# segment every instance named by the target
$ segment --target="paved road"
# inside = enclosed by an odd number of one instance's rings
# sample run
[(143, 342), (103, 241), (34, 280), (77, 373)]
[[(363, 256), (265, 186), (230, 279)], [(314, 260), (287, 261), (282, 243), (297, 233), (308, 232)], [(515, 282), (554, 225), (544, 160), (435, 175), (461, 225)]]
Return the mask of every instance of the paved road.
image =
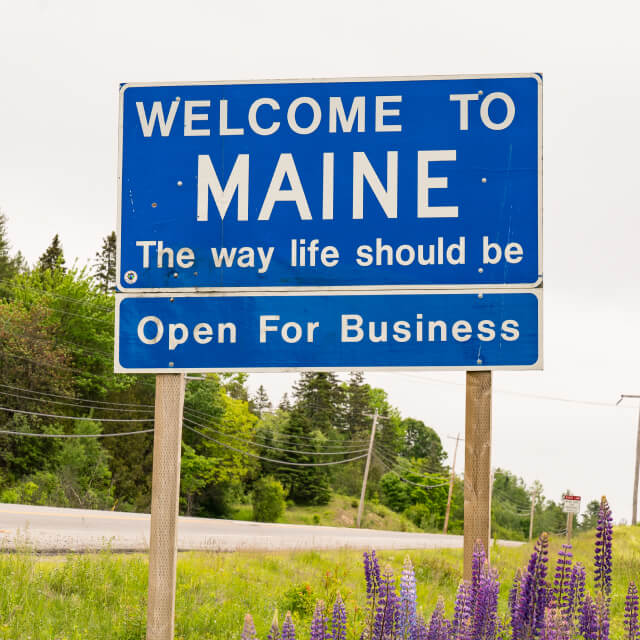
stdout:
[[(462, 536), (419, 533), (421, 534), (332, 527), (257, 523), (201, 518), (180, 517), (178, 541), (180, 550), (236, 551), (258, 551), (346, 549), (395, 549), (462, 548)], [(6, 504), (0, 504), (0, 546), (5, 549), (25, 545), (42, 552), (54, 552), (98, 550), (108, 547), (117, 551), (144, 551), (148, 549), (149, 527), (149, 515), (106, 511), (99, 511)], [(505, 542), (509, 546), (519, 543)]]

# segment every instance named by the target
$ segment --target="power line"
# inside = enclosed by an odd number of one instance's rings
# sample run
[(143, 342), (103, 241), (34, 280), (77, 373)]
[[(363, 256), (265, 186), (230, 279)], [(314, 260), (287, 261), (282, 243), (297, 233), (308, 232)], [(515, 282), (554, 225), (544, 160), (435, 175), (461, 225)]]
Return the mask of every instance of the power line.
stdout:
[(128, 432), (109, 433), (87, 434), (56, 434), (34, 433), (5, 430), (0, 430), (0, 434), (21, 436), (43, 438), (96, 438), (109, 437), (126, 436), (151, 433), (155, 430), (152, 427), (151, 429), (147, 429)]
[(104, 407), (64, 401), (51, 399), (42, 397), (36, 397), (4, 391), (0, 389), (0, 395), (8, 396), (18, 398), (25, 399), (37, 402), (41, 402), (59, 405), (69, 406), (78, 408), (89, 409), (95, 409), (105, 411), (133, 412), (142, 411), (149, 413), (149, 409), (134, 409), (115, 407)]
[(242, 455), (278, 464), (290, 466), (311, 467), (318, 467), (335, 465), (339, 464), (343, 464), (364, 458), (367, 454), (366, 453), (352, 458), (339, 461), (335, 461), (319, 463), (299, 463), (273, 459), (262, 456), (238, 449), (209, 436), (188, 425), (184, 425), (185, 428), (197, 434), (206, 439), (214, 442), (225, 448), (229, 449)]
[(385, 453), (384, 458), (386, 463), (392, 466), (397, 466), (404, 469), (405, 471), (417, 474), (418, 475), (424, 475), (427, 473), (435, 475), (439, 475), (438, 472), (431, 471), (427, 470), (416, 469), (415, 467), (409, 466), (409, 463), (404, 459), (400, 457), (398, 459), (404, 463), (404, 465), (399, 463), (397, 459), (394, 463), (392, 460), (392, 456), (383, 449), (375, 449), (381, 459), (383, 458), (382, 453)]
[(73, 396), (38, 391), (16, 386), (4, 384), (0, 383), (0, 387), (8, 388), (13, 390), (32, 393), (36, 393), (43, 396), (74, 400), (79, 400), (83, 402), (122, 407), (133, 407), (154, 408), (154, 404), (123, 403), (119, 403), (104, 401), (84, 399), (78, 399)]
[(138, 418), (134, 419), (114, 418), (95, 418), (74, 416), (70, 416), (55, 414), (50, 414), (23, 410), (0, 406), (0, 411), (3, 411), (11, 413), (17, 413), (21, 414), (60, 419), (108, 422), (116, 422), (120, 423), (125, 422), (144, 422), (142, 423), (154, 422), (154, 418)]
[(244, 438), (228, 434), (222, 431), (206, 425), (203, 425), (187, 417), (183, 417), (184, 421), (201, 428), (208, 429), (217, 433), (224, 437), (250, 444), (254, 446), (278, 451), (310, 455), (330, 455), (334, 456), (339, 455), (355, 453), (360, 453), (368, 450), (364, 449), (329, 452), (307, 451), (301, 451), (294, 449), (289, 449), (267, 445)]
[[(575, 404), (594, 406), (611, 407), (615, 406), (615, 403), (610, 403), (595, 401), (577, 399), (541, 394), (536, 394), (496, 388), (493, 390), (498, 393), (526, 397), (543, 400), (547, 400)], [(466, 383), (460, 382), (443, 380), (426, 376), (420, 376), (402, 372), (391, 372), (391, 375), (396, 375), (405, 377), (424, 382), (432, 382), (445, 385), (463, 387)]]

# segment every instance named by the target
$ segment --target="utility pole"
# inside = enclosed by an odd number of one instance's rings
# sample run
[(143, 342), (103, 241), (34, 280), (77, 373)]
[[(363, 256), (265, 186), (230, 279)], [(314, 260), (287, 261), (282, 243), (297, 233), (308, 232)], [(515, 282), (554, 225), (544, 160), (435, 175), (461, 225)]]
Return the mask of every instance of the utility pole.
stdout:
[(378, 418), (378, 409), (376, 408), (374, 413), (369, 445), (365, 467), (360, 500), (357, 515), (357, 527), (360, 528), (363, 514), (366, 490), (367, 482), (373, 448)]
[[(458, 446), (461, 439), (459, 433), (455, 436), (455, 445), (449, 487), (446, 511), (445, 516), (443, 532), (445, 534), (447, 534), (449, 521), (453, 487), (455, 478), (455, 470)], [(447, 436), (448, 438), (453, 439), (451, 436)]]
[(531, 509), (530, 516), (529, 537), (529, 541), (532, 542), (533, 532), (534, 520), (535, 508), (538, 496), (537, 488), (533, 488), (531, 492)]
[[(638, 417), (636, 447), (635, 467), (634, 472), (633, 502), (632, 507), (632, 520), (631, 522), (632, 526), (637, 525), (638, 493), (638, 489), (640, 473), (640, 410), (639, 408)], [(625, 398), (640, 399), (640, 395), (621, 394), (616, 404), (617, 407)]]

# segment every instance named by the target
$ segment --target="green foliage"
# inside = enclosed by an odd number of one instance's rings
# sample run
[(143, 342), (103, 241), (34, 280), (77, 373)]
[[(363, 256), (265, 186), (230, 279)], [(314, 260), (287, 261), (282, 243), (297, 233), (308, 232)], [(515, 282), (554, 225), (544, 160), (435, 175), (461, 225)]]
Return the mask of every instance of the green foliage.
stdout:
[(40, 257), (37, 265), (37, 269), (43, 271), (64, 271), (65, 259), (61, 243), (58, 234), (55, 234), (50, 244), (43, 254)]
[(101, 249), (96, 255), (94, 262), (94, 268), (93, 275), (100, 289), (103, 293), (107, 293), (115, 287), (116, 273), (116, 233), (114, 231), (104, 238)]
[(282, 600), (282, 610), (291, 612), (301, 617), (310, 617), (313, 613), (317, 596), (314, 592), (312, 586), (308, 583), (299, 583), (292, 586), (285, 590)]
[(407, 418), (401, 421), (401, 428), (404, 433), (404, 441), (402, 451), (403, 457), (419, 459), (426, 470), (433, 472), (442, 470), (442, 463), (446, 457), (446, 453), (443, 448), (440, 438), (434, 430), (427, 426), (422, 421), (411, 418)]
[(285, 492), (281, 483), (273, 477), (263, 477), (254, 483), (252, 494), (253, 520), (260, 522), (276, 522), (284, 512), (286, 506), (285, 501)]

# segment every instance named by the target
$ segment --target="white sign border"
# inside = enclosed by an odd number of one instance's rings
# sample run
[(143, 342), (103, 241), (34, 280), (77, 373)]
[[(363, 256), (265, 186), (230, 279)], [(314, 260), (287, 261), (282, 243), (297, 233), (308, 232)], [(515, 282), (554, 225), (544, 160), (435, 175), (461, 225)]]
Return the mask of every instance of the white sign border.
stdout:
[[(536, 296), (538, 303), (538, 359), (533, 365), (506, 365), (488, 366), (484, 365), (464, 366), (414, 366), (316, 367), (312, 366), (286, 367), (250, 367), (240, 368), (220, 367), (198, 368), (167, 367), (161, 368), (127, 368), (122, 366), (119, 361), (120, 304), (126, 299), (181, 297), (192, 298), (193, 296), (185, 292), (174, 293), (168, 292), (141, 295), (116, 293), (114, 356), (114, 373), (142, 373), (226, 373), (230, 372), (263, 373), (301, 372), (368, 371), (382, 372), (407, 371), (471, 371), (504, 370), (514, 371), (523, 370), (543, 370), (543, 288), (539, 287), (535, 289), (523, 288), (517, 290), (499, 291), (482, 288), (461, 290), (429, 290), (415, 289), (409, 292), (403, 292), (404, 295), (458, 295), (462, 294), (477, 295), (503, 293), (507, 295), (522, 293), (532, 294)], [(267, 292), (259, 292), (250, 295), (245, 292), (226, 291), (210, 297), (274, 297), (317, 296), (326, 295), (326, 291), (308, 291), (303, 293), (297, 290), (282, 294), (274, 294)], [(331, 292), (337, 295), (367, 295), (371, 292), (350, 291)], [(378, 295), (393, 295), (398, 293), (393, 291), (379, 291)]]
[[(543, 96), (542, 85), (542, 73), (524, 73), (470, 74), (409, 76), (284, 79), (241, 80), (237, 81), (155, 82), (124, 83), (120, 86), (118, 138), (116, 255), (116, 288), (119, 293), (197, 293), (220, 294), (224, 292), (241, 292), (247, 295), (259, 292), (285, 292), (294, 291), (300, 293), (348, 291), (352, 292), (415, 291), (427, 292), (433, 290), (475, 290), (479, 287), (486, 290), (497, 289), (534, 289), (541, 286), (543, 279), (543, 155), (542, 136), (543, 126), (542, 103)], [(512, 79), (516, 78), (534, 78), (538, 85), (538, 279), (532, 283), (453, 285), (352, 285), (316, 286), (303, 285), (276, 287), (272, 286), (260, 287), (251, 286), (222, 288), (218, 287), (174, 287), (148, 288), (122, 287), (121, 282), (122, 178), (123, 120), (124, 94), (127, 88), (146, 87), (242, 85), (255, 84), (261, 85), (280, 84), (341, 83), (354, 83), (413, 81)]]

